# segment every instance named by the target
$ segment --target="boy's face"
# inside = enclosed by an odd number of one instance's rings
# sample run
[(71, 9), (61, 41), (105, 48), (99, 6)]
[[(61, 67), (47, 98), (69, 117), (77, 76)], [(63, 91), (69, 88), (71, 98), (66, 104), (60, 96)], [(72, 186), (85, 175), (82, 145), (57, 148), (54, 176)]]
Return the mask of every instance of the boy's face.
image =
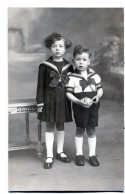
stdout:
[(63, 57), (63, 56), (65, 53), (66, 49), (65, 48), (65, 44), (63, 40), (62, 39), (57, 41), (56, 41), (52, 44), (50, 49), (51, 53), (53, 56), (53, 57), (58, 58)]
[(81, 54), (77, 54), (74, 59), (74, 62), (76, 69), (80, 70), (78, 71), (83, 71), (87, 70), (87, 69), (90, 64), (89, 54), (84, 52)]

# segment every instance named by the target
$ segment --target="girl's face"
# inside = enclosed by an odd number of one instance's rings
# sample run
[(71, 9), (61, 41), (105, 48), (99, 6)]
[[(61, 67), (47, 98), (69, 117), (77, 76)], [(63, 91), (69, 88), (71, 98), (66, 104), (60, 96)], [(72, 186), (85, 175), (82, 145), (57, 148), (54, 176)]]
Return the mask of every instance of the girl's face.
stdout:
[(58, 40), (54, 42), (51, 46), (50, 50), (53, 57), (56, 59), (63, 57), (63, 56), (65, 53), (66, 52), (64, 40), (60, 39), (62, 40)]
[(90, 64), (89, 54), (84, 52), (81, 54), (77, 54), (74, 59), (74, 63), (76, 68), (77, 69), (81, 72), (87, 70), (87, 69)]

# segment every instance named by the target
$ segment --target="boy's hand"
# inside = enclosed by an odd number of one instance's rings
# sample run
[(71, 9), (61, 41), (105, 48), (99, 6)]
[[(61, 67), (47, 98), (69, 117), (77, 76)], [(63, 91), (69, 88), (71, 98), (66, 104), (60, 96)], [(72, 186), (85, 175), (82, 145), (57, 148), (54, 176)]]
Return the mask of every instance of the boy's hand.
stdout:
[(97, 104), (99, 101), (99, 99), (97, 95), (95, 96), (94, 96), (92, 100), (93, 100), (93, 103)]
[(82, 104), (82, 106), (86, 108), (90, 108), (92, 106), (93, 102), (93, 100), (89, 98), (86, 97), (81, 100)]

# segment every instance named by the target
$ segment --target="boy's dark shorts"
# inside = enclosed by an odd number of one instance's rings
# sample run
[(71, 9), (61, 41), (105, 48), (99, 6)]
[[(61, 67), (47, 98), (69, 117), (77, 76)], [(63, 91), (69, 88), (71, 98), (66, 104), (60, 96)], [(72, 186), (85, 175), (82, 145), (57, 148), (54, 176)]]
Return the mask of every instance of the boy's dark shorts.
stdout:
[(93, 127), (97, 127), (98, 125), (98, 111), (100, 107), (100, 102), (97, 103), (99, 104), (94, 104), (89, 108), (85, 108), (79, 105), (75, 104), (73, 104), (74, 117), (77, 128), (78, 127), (86, 128), (88, 125)]

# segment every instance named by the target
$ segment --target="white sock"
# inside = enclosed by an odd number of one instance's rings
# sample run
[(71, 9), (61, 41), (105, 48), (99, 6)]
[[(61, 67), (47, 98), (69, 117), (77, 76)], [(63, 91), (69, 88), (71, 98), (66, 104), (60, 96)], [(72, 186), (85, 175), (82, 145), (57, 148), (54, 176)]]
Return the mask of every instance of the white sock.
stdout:
[[(51, 157), (53, 158), (53, 147), (54, 137), (54, 133), (52, 132), (46, 132), (45, 135), (46, 145), (47, 153), (47, 157)], [(53, 160), (50, 158), (48, 158), (47, 161), (47, 162), (51, 162)]]
[[(59, 155), (62, 151), (63, 152), (64, 141), (65, 133), (64, 131), (57, 131), (57, 152)], [(65, 157), (67, 156), (63, 153), (62, 152), (61, 157)]]
[(75, 135), (75, 139), (76, 153), (77, 157), (79, 155), (83, 155), (83, 137), (76, 137)]
[(90, 138), (88, 137), (89, 151), (89, 155), (90, 157), (94, 155), (95, 155), (96, 147), (96, 136), (92, 138)]

